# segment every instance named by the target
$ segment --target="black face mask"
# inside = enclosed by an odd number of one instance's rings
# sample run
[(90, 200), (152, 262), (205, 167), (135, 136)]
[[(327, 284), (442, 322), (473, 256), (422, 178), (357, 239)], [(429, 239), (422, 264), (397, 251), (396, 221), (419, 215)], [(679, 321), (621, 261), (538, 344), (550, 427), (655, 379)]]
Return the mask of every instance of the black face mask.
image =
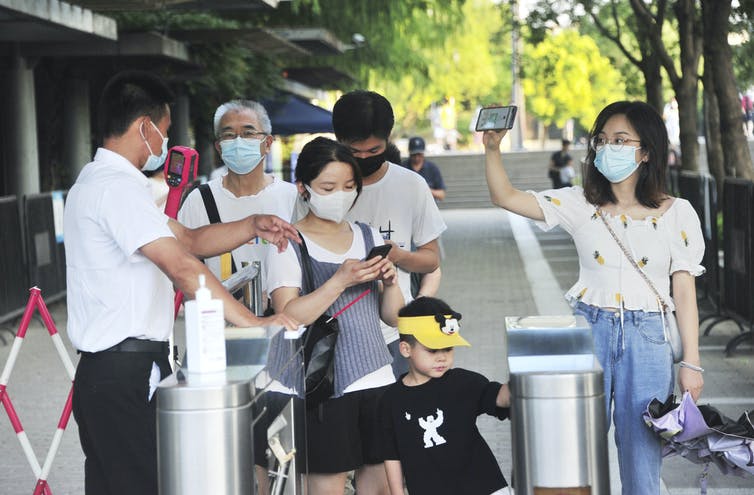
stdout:
[(361, 171), (363, 177), (369, 176), (376, 172), (385, 161), (385, 152), (365, 158), (355, 158)]

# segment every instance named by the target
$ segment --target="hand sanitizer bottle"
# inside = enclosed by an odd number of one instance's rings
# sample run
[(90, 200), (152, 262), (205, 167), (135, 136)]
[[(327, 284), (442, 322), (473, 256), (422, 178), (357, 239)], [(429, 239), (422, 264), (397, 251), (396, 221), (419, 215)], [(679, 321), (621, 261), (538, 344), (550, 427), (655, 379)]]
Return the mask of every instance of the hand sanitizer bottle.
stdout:
[(185, 302), (185, 322), (188, 371), (192, 373), (211, 373), (224, 371), (226, 367), (226, 356), (224, 330), (225, 324), (222, 299), (212, 299), (210, 290), (205, 286), (206, 280), (204, 274), (199, 274), (199, 287), (195, 293), (195, 299)]

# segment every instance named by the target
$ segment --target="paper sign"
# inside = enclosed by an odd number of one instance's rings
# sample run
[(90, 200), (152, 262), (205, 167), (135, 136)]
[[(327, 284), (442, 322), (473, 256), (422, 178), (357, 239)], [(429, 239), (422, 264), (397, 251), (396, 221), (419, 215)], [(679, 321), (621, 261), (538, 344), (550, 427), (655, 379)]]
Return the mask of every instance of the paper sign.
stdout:
[(52, 191), (51, 195), (52, 197), (52, 204), (54, 227), (56, 243), (64, 243), (64, 229), (63, 225), (64, 209), (63, 191)]

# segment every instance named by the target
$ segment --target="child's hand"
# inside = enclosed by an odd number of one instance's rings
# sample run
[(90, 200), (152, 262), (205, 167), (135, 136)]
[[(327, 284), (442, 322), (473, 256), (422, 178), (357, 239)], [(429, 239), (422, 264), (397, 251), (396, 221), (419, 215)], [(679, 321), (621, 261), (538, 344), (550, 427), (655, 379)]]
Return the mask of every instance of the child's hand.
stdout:
[(498, 393), (496, 400), (496, 405), (502, 408), (506, 408), (510, 407), (510, 390), (507, 383), (502, 385)]

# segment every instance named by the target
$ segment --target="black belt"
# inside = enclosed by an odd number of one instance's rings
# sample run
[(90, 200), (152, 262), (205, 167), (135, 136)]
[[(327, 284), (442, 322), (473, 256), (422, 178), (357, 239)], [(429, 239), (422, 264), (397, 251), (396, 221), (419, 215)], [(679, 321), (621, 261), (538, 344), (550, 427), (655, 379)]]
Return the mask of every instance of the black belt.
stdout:
[[(151, 353), (166, 355), (169, 354), (169, 343), (165, 341), (156, 341), (133, 338), (128, 338), (109, 348), (103, 350), (98, 352), (128, 352)], [(88, 353), (80, 351), (83, 355)]]

